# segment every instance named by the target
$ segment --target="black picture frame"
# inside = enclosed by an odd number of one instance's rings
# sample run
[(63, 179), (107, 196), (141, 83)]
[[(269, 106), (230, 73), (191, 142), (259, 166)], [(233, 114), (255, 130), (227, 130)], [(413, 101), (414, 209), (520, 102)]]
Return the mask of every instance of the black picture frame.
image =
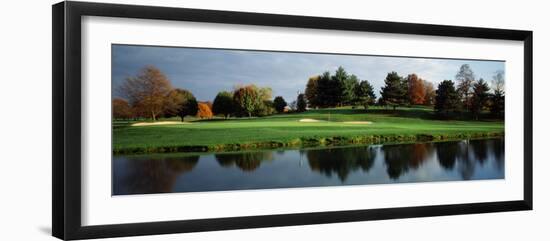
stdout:
[[(53, 185), (52, 206), (52, 235), (61, 239), (80, 239), (191, 232), (251, 228), (330, 223), (465, 214), (526, 210), (532, 210), (532, 121), (533, 31), (528, 31), (405, 23), (269, 14), (175, 8), (81, 2), (60, 2), (52, 6), (53, 25), (52, 44), (53, 79), (52, 162)], [(140, 222), (125, 224), (90, 226), (82, 226), (81, 221), (81, 75), (81, 16), (95, 16), (219, 23), (338, 30), (363, 31), (369, 32), (459, 37), (524, 41), (524, 174), (523, 199), (497, 202), (470, 203), (447, 205), (357, 210), (238, 217), (156, 222)]]

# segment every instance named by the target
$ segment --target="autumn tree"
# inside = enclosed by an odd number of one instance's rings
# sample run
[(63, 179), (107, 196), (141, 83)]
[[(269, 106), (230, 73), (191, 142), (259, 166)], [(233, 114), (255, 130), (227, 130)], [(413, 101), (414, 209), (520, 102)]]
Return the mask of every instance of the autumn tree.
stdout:
[(386, 85), (382, 87), (381, 95), (385, 104), (393, 106), (394, 111), (397, 106), (403, 105), (406, 101), (407, 93), (406, 82), (404, 82), (402, 77), (395, 72), (391, 72), (387, 74), (387, 75), (384, 81)]
[(210, 107), (209, 107), (208, 103), (203, 102), (199, 102), (198, 105), (197, 117), (202, 118), (200, 119), (206, 118), (208, 119), (213, 117), (213, 114)]
[(307, 103), (306, 98), (304, 94), (299, 94), (297, 97), (296, 107), (298, 112), (302, 112), (306, 111)]
[(258, 102), (266, 101), (271, 99), (272, 97), (272, 89), (268, 87), (266, 87), (260, 88), (253, 85), (253, 87), (257, 89), (258, 95)]
[(139, 103), (136, 104), (131, 106), (132, 117), (136, 120), (139, 118), (145, 118), (149, 117), (149, 113), (147, 113), (145, 112), (143, 107), (139, 106)]
[(153, 66), (146, 66), (139, 72), (137, 76), (127, 78), (123, 84), (119, 87), (118, 92), (129, 101), (132, 106), (138, 106), (151, 117), (154, 122), (157, 118), (157, 116), (165, 110), (166, 106), (167, 97), (172, 88), (171, 84), (167, 77), (157, 68)]
[(213, 102), (209, 101), (205, 101), (202, 103), (205, 103), (212, 111), (213, 106)]
[(276, 111), (274, 107), (273, 101), (269, 100), (263, 100), (259, 102), (261, 104), (259, 105), (258, 105), (253, 113), (253, 115), (258, 116), (268, 116), (274, 114)]
[(482, 78), (473, 84), (473, 94), (471, 102), (471, 111), (475, 119), (477, 120), (480, 112), (484, 109), (483, 108), (486, 104), (489, 98), (489, 91), (490, 89), (487, 83)]
[(456, 88), (458, 94), (464, 108), (465, 109), (470, 109), (472, 93), (473, 88), (473, 84), (475, 81), (475, 76), (473, 71), (468, 64), (463, 64), (460, 68), (455, 77), (458, 84)]
[(235, 102), (240, 108), (242, 110), (250, 117), (251, 117), (252, 113), (255, 109), (257, 105), (256, 103), (258, 94), (256, 90), (256, 89), (251, 86), (247, 86), (236, 89), (233, 95), (234, 100)]
[(127, 101), (123, 99), (119, 98), (115, 98), (112, 102), (112, 112), (113, 118), (118, 119), (129, 119), (133, 116), (132, 113), (132, 109)]
[(438, 85), (438, 89), (436, 91), (435, 104), (434, 108), (439, 115), (443, 113), (447, 114), (451, 111), (456, 111), (459, 107), (460, 98), (454, 85), (453, 81), (449, 80), (444, 80)]
[(282, 96), (278, 96), (274, 98), (273, 104), (275, 109), (278, 113), (282, 113), (287, 105), (287, 103)]
[(407, 76), (408, 92), (410, 104), (419, 105), (424, 103), (425, 101), (426, 94), (426, 90), (424, 86), (424, 81), (415, 74), (411, 74)]
[(436, 95), (433, 83), (424, 80), (425, 95), (424, 100), (424, 105), (428, 105), (430, 106), (434, 104), (435, 102), (435, 97)]
[(185, 116), (193, 116), (197, 114), (198, 108), (198, 104), (195, 97), (190, 91), (183, 89), (174, 89), (168, 93), (168, 97), (166, 103), (166, 112), (170, 115), (175, 116), (179, 116), (183, 123)]
[(237, 106), (250, 117), (254, 111), (258, 107), (260, 98), (260, 93), (258, 92), (258, 88), (254, 85), (246, 85), (248, 86), (236, 87), (233, 94), (233, 98)]
[(259, 92), (258, 98), (259, 98), (257, 102), (258, 105), (256, 109), (255, 114), (257, 116), (266, 116), (275, 113), (275, 110), (273, 106), (272, 95), (272, 89), (269, 87), (258, 87), (258, 94)]
[(320, 106), (319, 92), (319, 88), (318, 84), (321, 77), (322, 76), (313, 76), (308, 79), (305, 90), (305, 95), (310, 107), (314, 107), (315, 108)]
[(235, 112), (235, 104), (233, 98), (233, 94), (229, 92), (225, 91), (222, 91), (217, 94), (214, 100), (212, 108), (213, 113), (217, 115), (219, 114), (223, 115), (226, 119), (233, 113)]
[(358, 85), (355, 90), (355, 102), (358, 104), (362, 105), (366, 109), (367, 109), (369, 105), (373, 105), (375, 103), (376, 99), (376, 98), (373, 87), (367, 80), (362, 80)]
[(492, 83), (493, 87), (493, 93), (491, 96), (491, 113), (499, 117), (502, 117), (504, 113), (505, 103), (504, 80), (505, 82), (504, 72), (502, 71), (497, 71), (493, 77)]

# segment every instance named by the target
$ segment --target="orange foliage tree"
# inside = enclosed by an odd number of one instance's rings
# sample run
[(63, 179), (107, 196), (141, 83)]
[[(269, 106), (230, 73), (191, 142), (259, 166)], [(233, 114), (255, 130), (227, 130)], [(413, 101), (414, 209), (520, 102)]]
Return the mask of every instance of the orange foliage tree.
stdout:
[(115, 98), (112, 102), (112, 109), (113, 117), (116, 119), (129, 119), (133, 116), (132, 109), (127, 101), (123, 99), (119, 98)]
[(415, 105), (424, 104), (425, 100), (426, 92), (426, 90), (424, 86), (424, 81), (415, 74), (411, 74), (407, 77), (409, 89), (409, 95), (410, 103)]
[(424, 81), (425, 92), (424, 105), (433, 105), (435, 102), (435, 97), (436, 95), (433, 83), (426, 81)]
[(213, 116), (212, 110), (208, 104), (209, 103), (201, 102), (199, 103), (198, 104), (198, 108), (197, 117), (201, 118), (212, 118)]

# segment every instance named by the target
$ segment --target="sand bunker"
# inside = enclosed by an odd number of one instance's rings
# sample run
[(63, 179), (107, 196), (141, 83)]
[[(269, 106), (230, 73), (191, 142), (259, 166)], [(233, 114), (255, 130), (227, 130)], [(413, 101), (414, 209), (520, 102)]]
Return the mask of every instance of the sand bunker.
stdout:
[[(333, 122), (331, 123), (336, 123), (353, 124), (358, 124), (365, 125), (372, 124), (372, 122), (368, 121), (349, 121), (345, 122)], [(311, 123), (316, 122), (323, 122), (323, 120), (311, 119), (308, 118), (304, 119), (300, 119), (299, 122)]]
[(188, 124), (192, 124), (188, 122), (170, 121), (162, 121), (160, 122), (141, 122), (132, 124), (132, 126), (148, 126), (165, 125), (173, 125)]
[(300, 119), (299, 122), (320, 122), (320, 120), (313, 119), (309, 119), (305, 118), (307, 119)]
[(349, 122), (344, 122), (342, 123), (351, 124), (372, 124), (372, 122), (368, 121), (347, 121)]

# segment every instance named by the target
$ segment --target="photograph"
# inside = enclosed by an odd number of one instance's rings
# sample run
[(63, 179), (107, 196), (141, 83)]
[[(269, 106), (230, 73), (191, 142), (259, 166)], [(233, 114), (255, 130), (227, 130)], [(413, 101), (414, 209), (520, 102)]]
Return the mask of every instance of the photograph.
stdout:
[(550, 132), (548, 64), (550, 49), (549, 9), (543, 1), (461, 1), (453, 4), (435, 0), (415, 1), (264, 1), (52, 0), (6, 1), (1, 15), (2, 31), (3, 82), (0, 96), (3, 169), (0, 240), (50, 241), (54, 240), (265, 241), (307, 240), (322, 241), (405, 240), (409, 241), (520, 240), (550, 240), (548, 225), (550, 218), (550, 181), (546, 134)]
[(505, 179), (504, 103), (505, 99), (505, 60), (464, 59), (329, 53), (285, 52), (279, 51), (111, 44), (112, 122), (112, 195), (168, 193), (311, 187), (498, 179)]

